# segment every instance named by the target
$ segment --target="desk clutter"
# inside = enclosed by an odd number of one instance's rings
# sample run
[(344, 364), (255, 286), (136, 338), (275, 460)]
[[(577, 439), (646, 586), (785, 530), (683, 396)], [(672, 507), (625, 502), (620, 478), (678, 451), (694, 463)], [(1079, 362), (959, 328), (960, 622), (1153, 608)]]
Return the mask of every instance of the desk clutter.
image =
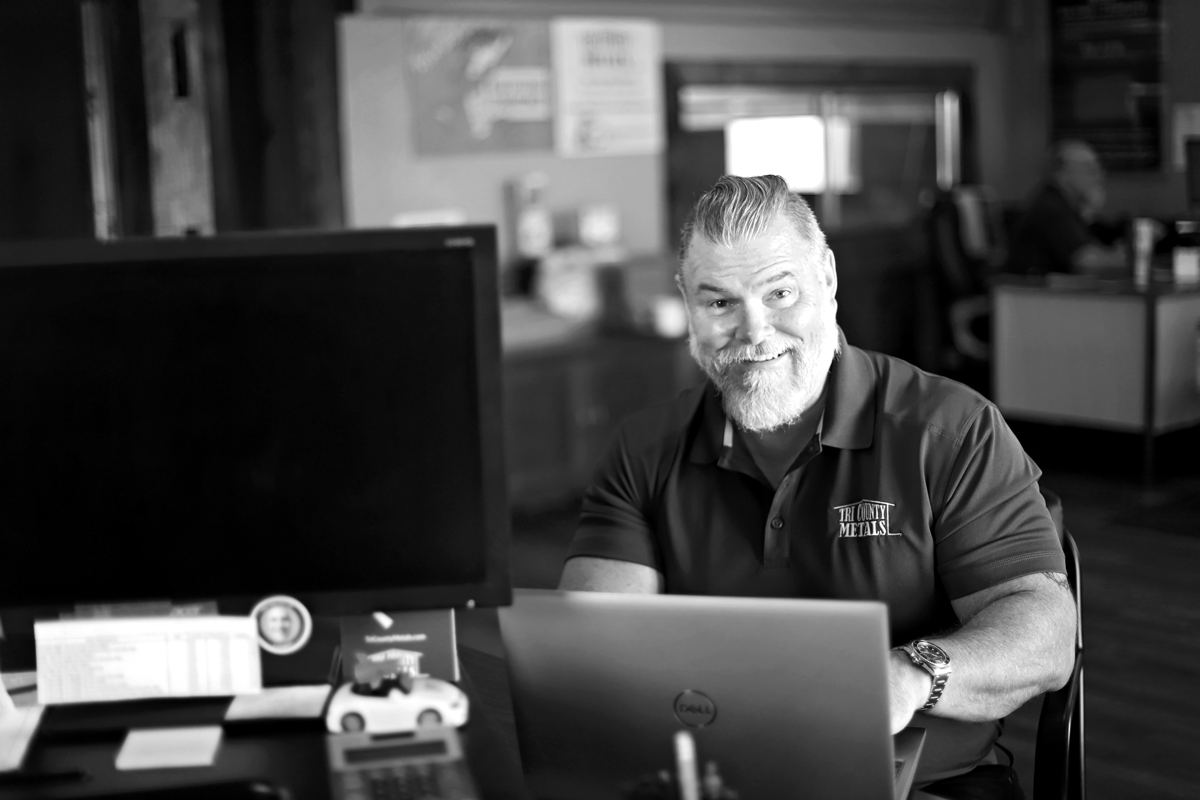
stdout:
[[(282, 619), (264, 619), (262, 602), (251, 617), (178, 616), (114, 617), (45, 621), (36, 624), (38, 683), (10, 681), (26, 705), (0, 711), (0, 797), (53, 796), (59, 787), (72, 794), (81, 786), (90, 797), (112, 785), (147, 793), (144, 800), (238, 796), (239, 791), (262, 800), (287, 794), (287, 782), (228, 781), (246, 759), (247, 740), (261, 731), (323, 742), (330, 795), (338, 800), (393, 798), (464, 800), (480, 797), (457, 729), (468, 722), (470, 703), (458, 662), (453, 609), (351, 615), (339, 619), (340, 641), (312, 631), (313, 621), (298, 600), (283, 598), (309, 630), (296, 654), (309, 647), (331, 650), (345, 681), (335, 688), (328, 684), (262, 686), (259, 680), (247, 692), (230, 696), (231, 683), (197, 683), (195, 673), (214, 666), (225, 675), (229, 641), (212, 642), (202, 637), (233, 632), (250, 644), (252, 658), (238, 654), (257, 679), (261, 674), (256, 636), (262, 637), (262, 657), (278, 658)], [(94, 743), (86, 768), (63, 771), (55, 754), (64, 741)], [(157, 660), (129, 663), (134, 654), (158, 653)], [(328, 664), (329, 653), (311, 662)]]

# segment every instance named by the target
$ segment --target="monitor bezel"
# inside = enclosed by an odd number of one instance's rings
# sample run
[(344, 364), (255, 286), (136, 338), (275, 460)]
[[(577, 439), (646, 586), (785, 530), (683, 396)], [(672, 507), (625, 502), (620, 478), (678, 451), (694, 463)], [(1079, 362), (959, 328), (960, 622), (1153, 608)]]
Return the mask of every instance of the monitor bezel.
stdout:
[[(287, 591), (289, 587), (264, 585), (265, 594), (167, 598), (130, 596), (128, 602), (166, 600), (182, 604), (216, 600), (220, 613), (247, 614), (265, 595), (288, 594), (319, 615), (344, 615), (408, 609), (493, 607), (511, 604), (510, 555), (511, 539), (501, 404), (501, 349), (498, 268), (495, 227), (488, 224), (419, 228), (322, 231), (281, 231), (223, 234), (209, 237), (149, 238), (106, 241), (76, 240), (0, 243), (0, 268), (151, 262), (178, 259), (197, 260), (323, 254), (335, 255), (368, 252), (467, 249), (471, 252), (476, 359), (480, 440), (479, 449), (486, 550), (484, 579), (470, 583), (400, 587), (372, 590)], [(55, 608), (94, 603), (90, 598), (64, 598)], [(6, 613), (31, 609), (3, 608)]]

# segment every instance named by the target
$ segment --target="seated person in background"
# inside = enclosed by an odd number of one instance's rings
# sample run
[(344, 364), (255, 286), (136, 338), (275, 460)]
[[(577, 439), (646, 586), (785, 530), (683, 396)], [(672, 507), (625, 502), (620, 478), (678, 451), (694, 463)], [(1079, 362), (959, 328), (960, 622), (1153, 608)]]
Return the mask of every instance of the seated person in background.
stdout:
[(1099, 220), (1099, 212), (1105, 201), (1105, 179), (1103, 169), (1095, 152), (1087, 143), (1077, 140), (1063, 140), (1052, 145), (1048, 175), (1036, 190), (1011, 239), (1006, 271), (1014, 274), (1043, 275), (1052, 272), (1066, 273), (1123, 275), (1128, 269), (1125, 247), (1113, 245), (1116, 231)]
[(837, 278), (833, 256), (807, 204), (779, 176), (725, 177), (698, 201), (683, 231), (678, 284), (688, 309), (690, 350), (709, 378), (674, 402), (645, 410), (625, 421), (587, 493), (559, 586), (569, 590), (882, 600), (888, 604), (893, 646), (929, 639), (948, 656), (951, 672), (943, 682), (899, 649), (889, 655), (892, 732), (912, 724), (928, 730), (916, 780), (943, 797), (1022, 797), (1011, 769), (992, 753), (1003, 717), (1034, 696), (1066, 684), (1074, 659), (1075, 611), (1059, 539), (1038, 488), (1039, 469), (1027, 457), (993, 404), (965, 387), (890, 357), (850, 346), (835, 321)]

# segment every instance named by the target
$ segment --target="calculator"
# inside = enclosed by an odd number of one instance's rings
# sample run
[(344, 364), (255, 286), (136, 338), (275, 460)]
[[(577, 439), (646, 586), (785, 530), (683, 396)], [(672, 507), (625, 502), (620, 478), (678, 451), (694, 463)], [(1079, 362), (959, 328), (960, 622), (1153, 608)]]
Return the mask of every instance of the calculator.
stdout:
[(327, 743), (333, 800), (478, 800), (479, 796), (464, 759), (457, 731), (451, 727), (420, 727), (412, 735), (380, 737), (364, 733), (342, 733), (327, 735)]

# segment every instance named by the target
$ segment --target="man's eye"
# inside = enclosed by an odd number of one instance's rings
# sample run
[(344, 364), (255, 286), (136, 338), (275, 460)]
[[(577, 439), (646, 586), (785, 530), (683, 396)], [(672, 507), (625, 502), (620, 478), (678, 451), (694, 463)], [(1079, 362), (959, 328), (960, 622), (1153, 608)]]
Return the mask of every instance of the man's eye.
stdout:
[(709, 302), (709, 307), (718, 310), (722, 310), (728, 308), (730, 304), (729, 300), (721, 299), (717, 299)]
[(772, 297), (776, 299), (785, 299), (791, 295), (791, 289), (779, 289), (772, 293)]

